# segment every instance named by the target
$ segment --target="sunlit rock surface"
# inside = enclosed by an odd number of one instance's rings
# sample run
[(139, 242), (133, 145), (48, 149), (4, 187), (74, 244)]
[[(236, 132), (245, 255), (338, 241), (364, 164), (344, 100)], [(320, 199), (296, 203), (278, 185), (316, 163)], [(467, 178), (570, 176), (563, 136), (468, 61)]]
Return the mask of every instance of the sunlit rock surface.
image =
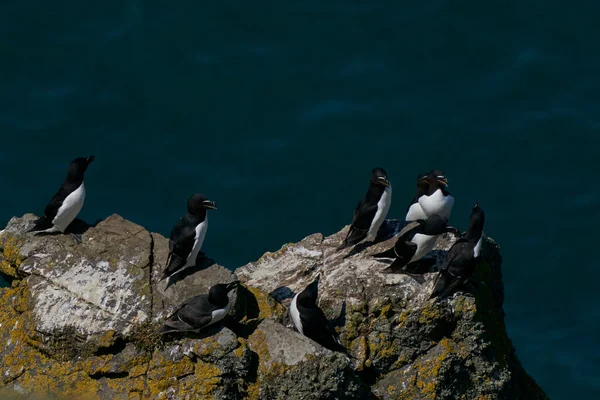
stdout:
[[(69, 235), (37, 236), (27, 232), (36, 217), (30, 214), (11, 220), (0, 236), (0, 272), (11, 281), (11, 288), (0, 289), (0, 396), (50, 395), (91, 399), (149, 398), (285, 399), (457, 399), (545, 399), (544, 393), (521, 367), (505, 330), (502, 311), (503, 293), (499, 247), (490, 239), (486, 239), (482, 261), (477, 270), (478, 286), (437, 302), (428, 299), (435, 272), (455, 237), (443, 236), (431, 256), (433, 266), (423, 275), (388, 274), (381, 271), (388, 265), (369, 256), (390, 247), (402, 224), (389, 220), (380, 233), (381, 243), (365, 248), (337, 250), (347, 228), (327, 238), (317, 233), (237, 269), (234, 273), (209, 258), (198, 259), (198, 265), (171, 281), (159, 281), (168, 254), (168, 239), (115, 215), (90, 227), (78, 220), (77, 229), (83, 232), (82, 243), (77, 245)], [(164, 341), (155, 334), (162, 321), (187, 299), (206, 292), (210, 286), (239, 279), (244, 283), (231, 297), (233, 305), (228, 322), (203, 332)], [(320, 305), (330, 318), (353, 358), (326, 349), (293, 330), (286, 310), (292, 297), (320, 274)]]

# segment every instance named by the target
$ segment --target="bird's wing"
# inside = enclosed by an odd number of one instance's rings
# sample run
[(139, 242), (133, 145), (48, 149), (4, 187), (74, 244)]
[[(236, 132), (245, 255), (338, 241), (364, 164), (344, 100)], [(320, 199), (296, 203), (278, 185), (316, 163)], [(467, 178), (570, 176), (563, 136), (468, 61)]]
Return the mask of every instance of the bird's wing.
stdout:
[(465, 259), (465, 252), (468, 248), (468, 242), (464, 239), (459, 239), (450, 249), (447, 254), (440, 270), (434, 282), (432, 294), (430, 298), (436, 297), (442, 294), (447, 293), (460, 283), (460, 277), (462, 276), (465, 263), (469, 263), (469, 259)]
[(164, 272), (164, 276), (170, 276), (182, 267), (184, 266), (195, 242), (196, 233), (194, 228), (184, 223), (181, 219), (174, 227), (171, 233), (169, 244), (169, 254), (167, 260), (167, 265)]
[(365, 238), (377, 211), (377, 205), (371, 205), (367, 203), (365, 199), (362, 199), (358, 204), (354, 211), (352, 224), (344, 241), (341, 247), (347, 247), (358, 243)]
[(210, 323), (212, 318), (212, 311), (216, 308), (208, 300), (208, 295), (201, 295), (196, 297), (185, 303), (178, 309), (165, 321), (164, 325), (172, 330), (197, 330), (202, 328)]
[(337, 338), (337, 334), (333, 328), (330, 325), (322, 310), (317, 306), (303, 308), (300, 314), (300, 318), (302, 321), (304, 335), (320, 344), (324, 347), (334, 351), (340, 351), (340, 344)]
[(363, 230), (368, 230), (370, 228), (372, 221), (376, 214), (377, 210), (377, 204), (370, 204), (363, 198), (358, 204), (354, 211), (352, 224), (356, 229)]
[(399, 239), (406, 235), (408, 233), (419, 226), (421, 225), (420, 220), (416, 220), (410, 222), (402, 228), (402, 229), (397, 236)]
[(387, 269), (398, 270), (396, 269), (404, 268), (410, 261), (412, 259), (418, 248), (418, 245), (414, 243), (409, 241), (399, 240), (394, 247), (394, 251), (396, 255), (396, 259), (394, 261)]
[(52, 198), (45, 208), (44, 214), (48, 221), (53, 221), (57, 214), (60, 207), (69, 194), (74, 190), (73, 185), (66, 182), (64, 182), (61, 186), (57, 192)]

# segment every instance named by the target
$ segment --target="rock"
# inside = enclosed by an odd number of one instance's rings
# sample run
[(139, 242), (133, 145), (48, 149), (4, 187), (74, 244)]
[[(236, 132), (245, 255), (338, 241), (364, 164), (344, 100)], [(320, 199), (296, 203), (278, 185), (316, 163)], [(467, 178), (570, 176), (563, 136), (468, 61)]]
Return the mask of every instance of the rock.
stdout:
[(248, 340), (249, 348), (259, 355), (258, 375), (256, 384), (252, 390), (257, 392), (259, 398), (328, 399), (368, 398), (370, 391), (352, 369), (349, 359), (344, 355), (327, 350), (306, 337), (275, 322), (267, 319), (262, 322)]
[[(115, 215), (91, 227), (80, 221), (83, 242), (76, 245), (69, 235), (36, 236), (26, 232), (37, 217), (28, 214), (21, 218), (13, 218), (0, 234), (0, 272), (10, 280), (13, 287), (0, 289), (0, 397), (16, 395), (64, 396), (78, 398), (125, 398), (312, 399), (341, 399), (526, 398), (547, 398), (519, 364), (504, 325), (501, 259), (498, 246), (490, 238), (485, 241), (482, 261), (476, 271), (480, 286), (440, 301), (428, 301), (434, 272), (418, 276), (381, 273), (386, 264), (369, 256), (392, 245), (394, 236), (403, 224), (389, 220), (380, 232), (382, 242), (374, 246), (336, 251), (347, 229), (326, 238), (317, 233), (239, 268), (233, 273), (206, 257), (171, 281), (159, 281), (168, 254), (168, 239)], [(206, 292), (215, 283), (226, 283), (239, 278), (244, 283), (230, 299), (235, 303), (228, 321), (196, 334), (164, 340), (155, 333), (165, 318), (189, 298)], [(320, 305), (337, 328), (341, 338), (355, 359), (326, 349), (292, 329), (286, 310), (292, 295), (302, 289), (320, 273)], [(435, 271), (456, 237), (443, 236), (430, 257)]]
[[(168, 279), (159, 281), (165, 268), (169, 249), (169, 240), (153, 232), (153, 250), (155, 267), (152, 272), (152, 283), (154, 296), (153, 313), (157, 321), (162, 321), (167, 317), (184, 302), (195, 296), (208, 292), (209, 288), (218, 283), (228, 283), (236, 279), (235, 273), (217, 264), (213, 260), (206, 258), (200, 260), (196, 267), (191, 267)], [(235, 293), (229, 296), (235, 304)]]
[(441, 301), (428, 300), (435, 274), (442, 262), (445, 253), (457, 239), (451, 233), (441, 237), (430, 257), (435, 264), (431, 273), (416, 275), (382, 273), (387, 264), (370, 256), (391, 247), (403, 224), (398, 221), (387, 221), (380, 243), (367, 247), (361, 246), (360, 253), (350, 249), (336, 250), (349, 228), (328, 237), (317, 234), (309, 236), (298, 243), (284, 245), (279, 251), (265, 254), (257, 261), (239, 268), (236, 273), (243, 282), (270, 294), (287, 308), (293, 294), (302, 290), (320, 273), (319, 305), (337, 325), (342, 341), (358, 360), (354, 369), (364, 381), (371, 384), (373, 394), (380, 398), (391, 399), (455, 398), (459, 395), (469, 398), (545, 398), (545, 394), (521, 368), (505, 329), (502, 310), (503, 294), (499, 248), (493, 240), (486, 238), (483, 250), (483, 258), (475, 275), (482, 283), (469, 294), (459, 294)]

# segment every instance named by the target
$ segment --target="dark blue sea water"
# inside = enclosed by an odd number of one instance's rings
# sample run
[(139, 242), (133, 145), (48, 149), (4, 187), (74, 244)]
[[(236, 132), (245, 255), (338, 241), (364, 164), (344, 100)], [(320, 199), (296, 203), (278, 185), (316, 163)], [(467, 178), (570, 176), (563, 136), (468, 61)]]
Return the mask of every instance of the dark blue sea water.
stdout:
[(600, 299), (595, 278), (599, 265), (595, 250), (599, 223), (600, 59), (598, 48), (600, 4), (596, 1), (489, 0), (402, 2), (395, 1), (211, 2), (105, 1), (101, 2), (21, 0), (0, 2), (0, 226), (12, 216), (41, 211), (62, 180), (69, 161), (78, 155), (97, 155), (86, 176), (88, 198), (81, 216), (91, 222), (116, 212), (165, 236), (184, 210), (188, 195), (201, 190), (218, 203), (203, 250), (231, 269), (314, 232), (333, 233), (350, 221), (353, 208), (366, 189), (370, 167), (384, 165), (394, 186), (394, 202), (389, 216), (401, 218), (413, 194), (416, 173), (438, 167), (445, 171), (457, 200), (451, 222), (464, 230), (473, 203), (478, 200), (486, 211), (486, 232), (502, 245), (508, 330), (525, 367), (553, 399), (600, 397)]

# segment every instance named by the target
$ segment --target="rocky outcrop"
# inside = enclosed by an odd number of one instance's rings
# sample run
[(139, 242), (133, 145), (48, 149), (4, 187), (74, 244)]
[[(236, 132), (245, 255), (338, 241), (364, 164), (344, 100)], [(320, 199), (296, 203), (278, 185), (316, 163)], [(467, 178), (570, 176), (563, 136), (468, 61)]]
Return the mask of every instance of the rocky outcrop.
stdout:
[[(383, 242), (360, 251), (336, 250), (346, 230), (329, 237), (315, 234), (231, 272), (207, 258), (174, 282), (158, 281), (167, 257), (168, 240), (116, 215), (85, 229), (82, 244), (76, 244), (69, 235), (35, 236), (26, 233), (36, 217), (30, 214), (11, 220), (0, 236), (0, 272), (12, 282), (9, 288), (0, 289), (0, 396), (54, 395), (90, 399), (124, 398), (309, 399), (448, 399), (452, 398), (545, 399), (544, 393), (521, 367), (504, 326), (502, 306), (503, 298), (499, 247), (488, 238), (477, 274), (480, 285), (441, 301), (427, 300), (434, 274), (412, 275), (382, 273), (387, 264), (369, 257), (390, 245), (401, 224), (389, 220), (381, 233)], [(165, 341), (155, 333), (161, 322), (183, 301), (207, 291), (212, 284), (230, 282), (238, 278), (244, 283), (232, 297), (234, 305), (227, 323), (197, 334)], [(320, 273), (320, 303), (354, 358), (328, 350), (293, 330), (286, 311), (292, 296), (304, 287)], [(451, 236), (441, 238), (432, 257), (436, 268), (455, 238)]]

